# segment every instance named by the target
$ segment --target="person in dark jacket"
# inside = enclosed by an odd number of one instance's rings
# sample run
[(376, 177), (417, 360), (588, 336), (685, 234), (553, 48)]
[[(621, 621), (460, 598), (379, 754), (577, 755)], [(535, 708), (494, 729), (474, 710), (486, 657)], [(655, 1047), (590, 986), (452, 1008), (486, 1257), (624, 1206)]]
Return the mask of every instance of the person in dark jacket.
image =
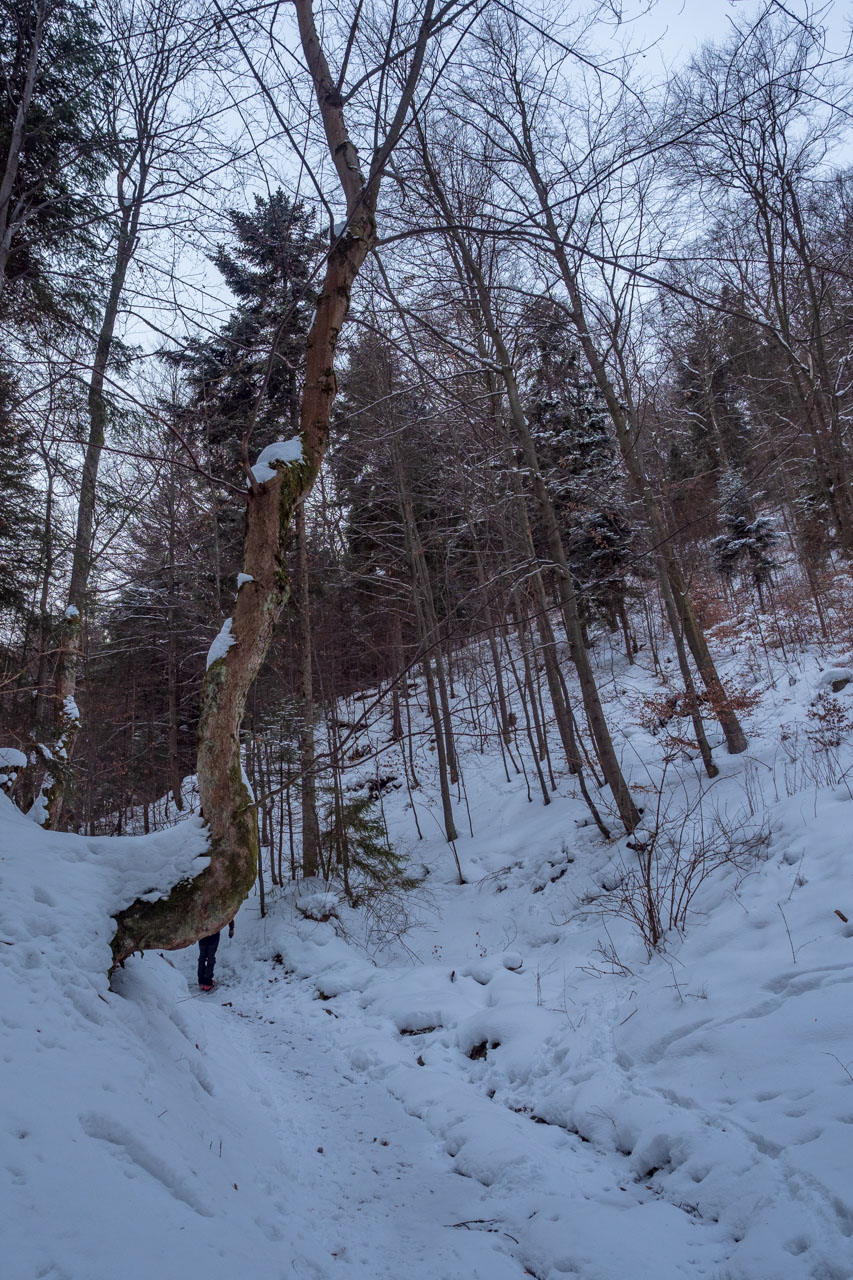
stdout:
[[(216, 985), (213, 976), (216, 954), (220, 938), (220, 930), (199, 940), (198, 975), (198, 983), (201, 991), (212, 991)], [(234, 936), (234, 921), (232, 920), (228, 926), (229, 939)]]

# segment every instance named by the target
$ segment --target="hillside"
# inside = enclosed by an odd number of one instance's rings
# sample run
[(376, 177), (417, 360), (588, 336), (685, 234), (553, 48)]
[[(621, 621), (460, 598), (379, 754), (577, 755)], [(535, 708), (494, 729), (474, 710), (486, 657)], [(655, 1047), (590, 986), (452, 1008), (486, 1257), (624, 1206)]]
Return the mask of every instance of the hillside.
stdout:
[[(664, 800), (644, 814), (643, 832), (660, 824), (654, 874), (703, 856), (683, 932), (673, 928), (651, 959), (626, 911), (638, 855), (625, 838), (604, 842), (566, 776), (548, 807), (472, 736), (461, 760), (473, 832), (457, 842), (464, 885), (438, 826), (428, 733), (420, 736), (417, 834), (406, 788), (385, 785), (382, 801), (393, 843), (427, 872), (420, 887), (356, 910), (333, 888), (301, 881), (268, 899), (265, 918), (250, 898), (220, 949), (216, 992), (201, 996), (194, 983), (194, 951), (132, 958), (108, 985), (110, 914), (137, 893), (162, 889), (204, 853), (203, 833), (195, 817), (156, 835), (110, 839), (44, 833), (2, 801), (2, 1235), (8, 1280), (211, 1277), (416, 1277), (420, 1280), (699, 1277), (726, 1280), (843, 1280), (853, 1272), (849, 1145), (853, 1115), (853, 1041), (849, 1017), (853, 951), (849, 878), (851, 689), (827, 692), (844, 673), (809, 653), (774, 669), (750, 715), (751, 751), (740, 758), (717, 753), (722, 775), (709, 784), (683, 752), (666, 763), (666, 734), (639, 727), (638, 706), (660, 686), (641, 665), (612, 668), (609, 711), (619, 720), (622, 762), (636, 789), (660, 790)], [(840, 745), (813, 731), (830, 698)], [(380, 716), (362, 739), (378, 745), (389, 727)]]

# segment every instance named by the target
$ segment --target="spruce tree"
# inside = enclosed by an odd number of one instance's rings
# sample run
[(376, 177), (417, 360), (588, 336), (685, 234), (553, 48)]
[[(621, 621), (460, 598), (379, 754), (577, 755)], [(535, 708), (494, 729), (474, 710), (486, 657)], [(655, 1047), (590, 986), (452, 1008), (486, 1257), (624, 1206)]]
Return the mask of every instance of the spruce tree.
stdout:
[(92, 5), (82, 0), (0, 0), (0, 72), (4, 88), (0, 125), (0, 293), (5, 311), (13, 304), (19, 322), (24, 314), (63, 311), (69, 300), (79, 296), (82, 273), (68, 270), (75, 257), (92, 252), (93, 244), (88, 229), (97, 212), (96, 190), (108, 164), (108, 148), (102, 128), (102, 94), (111, 71), (109, 51), (102, 40)]
[(711, 542), (716, 567), (723, 576), (731, 579), (738, 571), (752, 582), (763, 607), (763, 589), (771, 582), (773, 571), (777, 566), (772, 553), (780, 538), (772, 518), (756, 514), (749, 499), (745, 483), (736, 473), (727, 472), (720, 483), (721, 521), (724, 531)]
[(15, 413), (15, 380), (0, 362), (0, 610), (22, 613), (29, 609), (31, 591), (39, 558), (37, 520), (40, 504), (36, 489), (31, 480), (33, 461), (27, 430)]
[(215, 336), (192, 346), (187, 371), (197, 415), (204, 417), (210, 452), (230, 479), (238, 476), (239, 445), (251, 415), (255, 420), (250, 446), (254, 455), (281, 433), (296, 429), (297, 396), (305, 336), (316, 296), (310, 277), (320, 249), (312, 212), (279, 189), (268, 197), (256, 195), (252, 211), (229, 210), (227, 215), (233, 239), (229, 245), (221, 245), (212, 259), (236, 301), (236, 309)]
[(616, 613), (623, 605), (628, 590), (627, 577), (632, 557), (633, 530), (626, 513), (627, 502), (606, 406), (571, 337), (567, 320), (549, 303), (541, 303), (531, 310), (528, 346), (527, 411), (539, 458), (565, 538), (582, 617), (587, 621), (598, 613), (613, 627)]
[[(266, 445), (298, 432), (298, 406), (306, 334), (316, 295), (311, 276), (321, 248), (311, 211), (279, 189), (267, 197), (256, 194), (252, 211), (227, 211), (232, 239), (211, 257), (236, 300), (235, 310), (214, 337), (194, 343), (180, 360), (185, 369), (191, 397), (185, 414), (213, 472), (239, 486), (246, 484), (240, 456), (243, 437), (248, 431), (250, 463)], [(220, 535), (225, 572), (236, 572), (239, 555), (241, 512), (234, 504), (222, 512)]]
[(406, 857), (391, 845), (383, 818), (378, 812), (378, 795), (369, 791), (344, 797), (339, 791), (331, 797), (320, 836), (326, 857), (327, 879), (341, 879), (348, 899), (354, 907), (388, 890), (411, 890), (422, 883), (423, 877), (409, 871)]

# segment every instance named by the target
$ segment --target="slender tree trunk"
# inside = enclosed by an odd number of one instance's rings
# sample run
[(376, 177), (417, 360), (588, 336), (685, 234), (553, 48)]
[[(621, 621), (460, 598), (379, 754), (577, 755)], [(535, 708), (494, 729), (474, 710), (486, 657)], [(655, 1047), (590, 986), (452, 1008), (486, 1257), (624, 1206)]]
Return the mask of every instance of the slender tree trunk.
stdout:
[(441, 728), (441, 720), (434, 678), (430, 659), (427, 655), (424, 659), (423, 667), (427, 691), (428, 703), (434, 727), (440, 789), (444, 819), (445, 833), (447, 841), (452, 844), (458, 837), (452, 806), (448, 776), (448, 767), (443, 736)]
[(623, 776), (605, 719), (588, 654), (583, 638), (572, 581), (551, 497), (539, 467), (535, 449), (506, 352), (505, 347), (500, 352), (512, 417), (521, 443), (547, 540), (550, 555), (557, 570), (557, 587), (569, 646), (578, 677), (583, 702), (601, 768), (626, 831), (632, 832), (641, 818)]
[(423, 617), (422, 644), (431, 648), (442, 715), (442, 730), (444, 737), (444, 754), (447, 761), (451, 786), (458, 782), (458, 767), (454, 742), (448, 690), (433, 591), (424, 549), (415, 517), (412, 503), (406, 492), (402, 469), (399, 465), (395, 466), (412, 572), (413, 584)]
[(407, 679), (407, 674), (404, 668), (402, 630), (401, 617), (395, 608), (393, 613), (392, 642), (392, 717), (391, 740), (398, 743), (403, 737), (403, 730), (400, 695), (400, 684)]
[(45, 789), (47, 812), (46, 826), (56, 829), (60, 825), (72, 754), (80, 723), (75, 697), (83, 623), (87, 613), (98, 473), (105, 438), (107, 403), (104, 393), (106, 376), (120, 304), (128, 269), (136, 247), (139, 222), (144, 201), (146, 173), (142, 170), (133, 203), (124, 205), (117, 235), (116, 256), (108, 297), (97, 341), (87, 396), (89, 430), (80, 488), (67, 608), (58, 634), (59, 648), (56, 676), (55, 711), (55, 744), (65, 763), (62, 767), (50, 769), (50, 780)]
[(517, 472), (511, 471), (518, 520), (530, 565), (537, 566), (528, 572), (527, 579), (533, 602), (549, 694), (570, 773), (576, 777), (583, 798), (598, 828), (607, 839), (611, 832), (604, 823), (587, 787), (582, 758), (568, 697), (558, 664), (555, 638), (550, 620), (547, 596), (541, 574), (535, 560), (535, 550), (526, 504), (522, 494)]
[[(524, 637), (520, 614), (516, 609), (516, 629), (524, 670), (524, 681), (520, 679), (514, 661), (508, 639), (506, 639), (507, 657), (514, 676), (525, 719), (526, 733), (544, 802), (547, 807), (551, 801), (541, 764), (541, 760), (545, 746), (542, 727), (539, 720), (530, 668), (529, 656)], [(531, 708), (532, 709), (536, 738), (531, 727)]]
[(465, 514), (476, 562), (478, 582), (483, 599), (483, 615), (495, 678), (495, 686), (498, 706), (500, 731), (505, 745), (509, 746), (511, 742), (511, 726), (509, 720), (509, 712), (503, 680), (503, 674), (497, 642), (495, 625), (480, 545), (470, 515)]
[[(598, 757), (624, 827), (630, 833), (641, 818), (622, 773), (603, 712), (587, 650), (584, 644), (576, 598), (557, 520), (550, 494), (539, 467), (535, 446), (523, 408), (510, 356), (492, 309), (492, 302), (481, 270), (463, 236), (453, 232), (454, 242), (462, 261), (469, 283), (475, 294), (480, 316), (496, 353), (509, 405), (512, 422), (521, 447), (547, 540), (549, 552), (557, 571), (557, 585), (566, 631)], [(440, 180), (424, 147), (424, 161), (433, 191), (450, 226), (456, 221)]]
[(713, 762), (711, 750), (707, 740), (699, 707), (698, 697), (686, 653), (677, 605), (673, 597), (669, 576), (665, 573), (660, 576), (660, 583), (676, 650), (677, 658), (697, 742), (702, 760), (708, 776), (712, 778), (718, 775), (719, 770)]
[(299, 676), (302, 721), (299, 735), (300, 749), (302, 830), (302, 875), (308, 877), (317, 875), (319, 864), (320, 832), (316, 803), (316, 774), (311, 629), (310, 620), (308, 564), (304, 504), (300, 503), (297, 507), (295, 519), (298, 569), (297, 596), (300, 671)]
[(629, 665), (634, 665), (635, 659), (634, 648), (631, 633), (629, 620), (624, 599), (620, 599), (617, 608), (619, 622), (621, 626), (625, 645), (626, 655)]
[(168, 597), (167, 623), (168, 631), (167, 654), (167, 682), (169, 721), (169, 773), (173, 797), (178, 810), (183, 810), (182, 785), (183, 780), (180, 767), (179, 744), (178, 661), (175, 600), (177, 591), (176, 574), (176, 496), (175, 471), (174, 466), (171, 470), (171, 481), (169, 499), (168, 580)]
[(729, 751), (734, 754), (746, 749), (747, 741), (717, 672), (703, 633), (696, 619), (671, 542), (656, 506), (638, 455), (636, 432), (632, 432), (623, 404), (590, 333), (582, 293), (553, 213), (550, 194), (536, 163), (536, 147), (525, 108), (522, 102), (523, 163), (535, 189), (554, 256), (569, 297), (571, 316), (584, 357), (607, 406), (629, 477), (644, 509), (647, 524), (658, 551), (656, 562), (660, 578), (665, 571), (678, 610), (679, 630), (683, 632), (726, 738)]

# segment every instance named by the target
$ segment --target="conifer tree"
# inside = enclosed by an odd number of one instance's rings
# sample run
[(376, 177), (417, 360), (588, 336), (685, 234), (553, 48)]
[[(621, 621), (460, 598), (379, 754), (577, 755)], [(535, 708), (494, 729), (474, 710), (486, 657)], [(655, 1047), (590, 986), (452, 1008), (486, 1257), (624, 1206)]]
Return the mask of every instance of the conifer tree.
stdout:
[(14, 380), (4, 365), (0, 363), (0, 610), (26, 611), (28, 603), (27, 596), (33, 582), (38, 558), (36, 544), (36, 515), (40, 507), (36, 490), (29, 477), (32, 458), (26, 430), (17, 419), (14, 410)]
[(568, 324), (550, 303), (541, 303), (532, 308), (527, 387), (528, 416), (542, 470), (546, 477), (566, 543), (582, 616), (587, 623), (596, 613), (604, 616), (612, 627), (626, 597), (633, 531), (625, 513), (627, 504), (607, 409), (602, 396), (569, 335)]
[(773, 570), (777, 567), (772, 552), (780, 537), (771, 518), (756, 514), (749, 499), (745, 483), (736, 473), (727, 472), (720, 483), (721, 507), (721, 519), (724, 531), (713, 540), (712, 549), (716, 566), (722, 575), (730, 579), (738, 571), (753, 584), (763, 607), (763, 589), (771, 582)]
[(108, 47), (103, 40), (91, 5), (84, 0), (0, 0), (0, 73), (3, 85), (3, 108), (0, 112), (0, 298), (11, 290), (17, 310), (54, 311), (60, 298), (78, 292), (74, 272), (52, 270), (58, 255), (92, 248), (86, 229), (96, 210), (93, 194), (109, 160), (102, 128), (101, 94), (111, 71)]
[(232, 241), (220, 247), (212, 259), (237, 301), (234, 312), (215, 336), (192, 347), (186, 361), (189, 383), (193, 393), (192, 414), (205, 439), (210, 460), (219, 474), (239, 483), (243, 477), (240, 467), (242, 439), (254, 455), (281, 435), (297, 431), (300, 381), (306, 334), (316, 296), (311, 274), (321, 248), (312, 212), (280, 188), (267, 197), (256, 194), (252, 211), (228, 210)]

